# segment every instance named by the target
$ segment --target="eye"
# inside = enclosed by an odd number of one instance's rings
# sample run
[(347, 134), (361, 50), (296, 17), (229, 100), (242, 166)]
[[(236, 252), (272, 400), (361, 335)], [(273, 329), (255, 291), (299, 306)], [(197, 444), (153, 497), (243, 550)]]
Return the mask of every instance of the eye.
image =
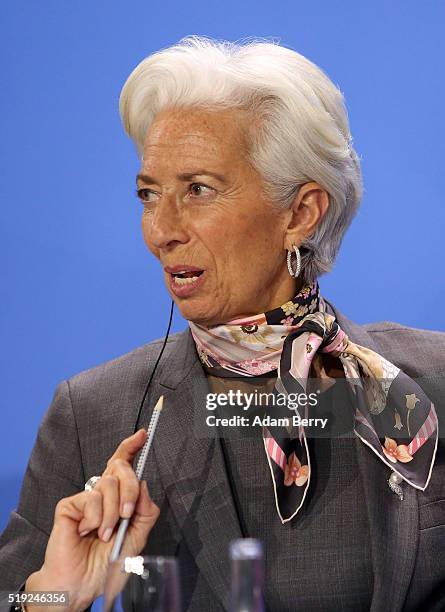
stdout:
[(141, 200), (142, 203), (150, 203), (156, 201), (156, 200), (158, 196), (157, 192), (155, 192), (147, 188), (139, 188), (136, 192), (137, 197)]
[(206, 199), (214, 197), (216, 194), (216, 190), (204, 184), (200, 183), (192, 183), (189, 188), (191, 196), (195, 198), (206, 198)]

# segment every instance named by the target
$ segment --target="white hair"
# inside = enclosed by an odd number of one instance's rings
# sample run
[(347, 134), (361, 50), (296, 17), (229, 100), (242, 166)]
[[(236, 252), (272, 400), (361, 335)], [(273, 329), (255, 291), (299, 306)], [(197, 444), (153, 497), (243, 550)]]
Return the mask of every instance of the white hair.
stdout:
[(327, 212), (312, 235), (300, 245), (304, 278), (307, 283), (331, 269), (343, 236), (358, 207), (363, 192), (359, 159), (353, 148), (347, 113), (342, 93), (319, 67), (300, 54), (273, 42), (261, 40), (248, 41), (240, 44), (194, 36), (182, 40), (178, 44), (149, 56), (138, 65), (126, 81), (120, 96), (120, 112), (125, 130), (135, 143), (141, 156), (147, 131), (158, 112), (168, 108), (194, 107), (212, 110), (238, 108), (253, 112), (250, 133), (250, 162), (263, 177), (269, 197), (276, 206), (290, 207), (301, 185), (314, 180), (328, 192), (330, 204)]

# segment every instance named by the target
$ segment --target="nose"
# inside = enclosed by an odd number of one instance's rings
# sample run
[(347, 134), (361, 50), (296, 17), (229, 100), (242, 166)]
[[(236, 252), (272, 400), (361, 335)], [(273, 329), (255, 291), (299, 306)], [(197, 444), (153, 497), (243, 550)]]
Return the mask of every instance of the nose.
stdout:
[(176, 245), (188, 242), (189, 237), (183, 222), (183, 216), (179, 210), (173, 194), (172, 197), (162, 196), (151, 216), (151, 222), (148, 223), (148, 227), (144, 226), (144, 234), (146, 230), (146, 237), (153, 247), (160, 250), (173, 247)]

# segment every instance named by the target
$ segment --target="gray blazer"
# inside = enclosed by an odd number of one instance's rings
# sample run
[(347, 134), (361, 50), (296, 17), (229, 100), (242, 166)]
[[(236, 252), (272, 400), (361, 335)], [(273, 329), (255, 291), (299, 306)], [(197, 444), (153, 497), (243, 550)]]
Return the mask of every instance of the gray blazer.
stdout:
[[(200, 612), (228, 611), (229, 577), (227, 554), (229, 542), (241, 533), (219, 445), (214, 438), (196, 437), (193, 411), (209, 388), (188, 330), (170, 338), (150, 388), (141, 425), (148, 425), (150, 410), (161, 393), (165, 396), (165, 408), (159, 422), (152, 453), (145, 475), (152, 496), (161, 509), (160, 517), (149, 538), (145, 552), (152, 554), (173, 554), (181, 558), (185, 610)], [(106, 462), (122, 439), (132, 434), (143, 391), (163, 342), (156, 341), (60, 383), (40, 428), (24, 479), (20, 500), (0, 540), (0, 590), (15, 589), (42, 564), (57, 501), (82, 490), (87, 478), (103, 473)], [(374, 578), (374, 588), (371, 611), (445, 611), (445, 443), (440, 439), (434, 470), (427, 490), (423, 493), (406, 486), (403, 502), (388, 492), (387, 469), (366, 446), (356, 441), (357, 458), (366, 496), (364, 502), (369, 518)], [(377, 351), (417, 380), (436, 405), (443, 435), (445, 431), (444, 416), (445, 334), (409, 328), (393, 323), (381, 323), (359, 326), (347, 319), (331, 305), (342, 327), (353, 341)]]

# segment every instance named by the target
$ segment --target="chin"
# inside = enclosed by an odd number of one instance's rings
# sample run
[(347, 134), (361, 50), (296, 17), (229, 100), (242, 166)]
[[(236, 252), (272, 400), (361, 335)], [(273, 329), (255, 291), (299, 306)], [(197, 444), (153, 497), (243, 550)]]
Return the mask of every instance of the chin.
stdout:
[(193, 303), (194, 300), (178, 300), (177, 297), (174, 301), (181, 315), (187, 320), (200, 325), (206, 326), (215, 325), (215, 320), (218, 321), (216, 314), (209, 316), (209, 307), (207, 307), (203, 304)]
[(218, 320), (213, 319), (209, 319), (208, 315), (200, 314), (196, 314), (194, 313), (186, 316), (184, 313), (182, 316), (189, 321), (199, 325), (207, 327), (214, 326), (218, 324)]

